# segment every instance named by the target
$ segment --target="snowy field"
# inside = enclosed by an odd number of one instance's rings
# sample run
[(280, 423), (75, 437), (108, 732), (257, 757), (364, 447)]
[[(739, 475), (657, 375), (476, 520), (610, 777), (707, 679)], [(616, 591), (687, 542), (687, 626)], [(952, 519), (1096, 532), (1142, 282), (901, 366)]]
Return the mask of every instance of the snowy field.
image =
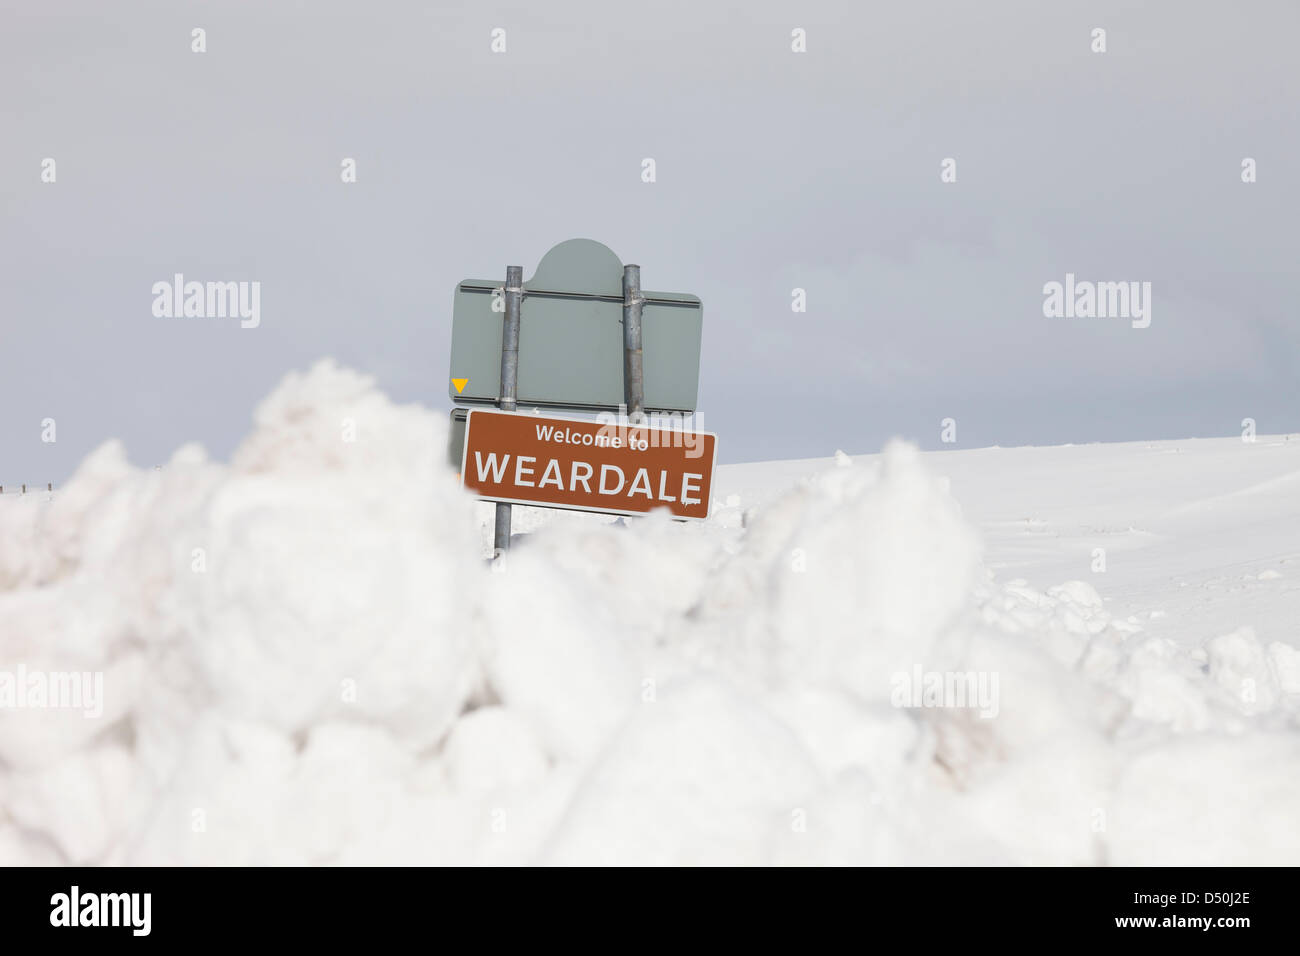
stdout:
[(491, 507), (464, 496), (444, 467), (446, 411), (393, 405), (365, 379), (327, 364), (288, 379), (259, 407), (251, 432), (228, 464), (188, 445), (161, 469), (132, 467), (120, 444), (102, 445), (61, 490), (0, 499), (0, 704), (5, 674), (102, 674), (100, 709), (42, 706), (10, 678), (11, 703), (0, 711), (0, 863), (715, 863), (1300, 864), (1300, 438), (1294, 436), (920, 453), (898, 442), (877, 455), (722, 466), (708, 524), (515, 509), (515, 545), (505, 561), (488, 565)]

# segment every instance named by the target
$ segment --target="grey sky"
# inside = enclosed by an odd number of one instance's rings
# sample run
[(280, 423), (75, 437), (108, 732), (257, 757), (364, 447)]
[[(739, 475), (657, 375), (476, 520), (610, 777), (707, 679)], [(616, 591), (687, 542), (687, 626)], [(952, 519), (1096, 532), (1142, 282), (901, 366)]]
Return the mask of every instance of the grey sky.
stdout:
[[(1296, 293), (1300, 72), (1292, 47), (1300, 22), (1295, 2), (992, 3), (422, 3), (0, 2), (0, 203), (0, 484), (59, 482), (105, 437), (122, 437), (137, 465), (156, 464), (189, 439), (224, 458), (247, 430), (253, 405), (287, 372), (327, 355), (373, 375), (392, 397), (444, 409), (453, 285), (521, 263), (527, 276), (553, 243), (579, 235), (599, 240), (642, 267), (645, 288), (696, 293), (705, 301), (701, 424), (719, 433), (721, 462), (871, 451), (897, 433), (937, 447), (943, 417), (958, 419), (958, 447), (1237, 434), (1248, 415), (1264, 433), (1300, 430), (1300, 326)], [(178, 271), (192, 279), (261, 281), (262, 325), (245, 331), (233, 320), (154, 318), (150, 286)], [(1152, 282), (1153, 324), (1135, 330), (1123, 319), (1045, 319), (1041, 287), (1070, 271), (1081, 279)], [(357, 159), (358, 183), (340, 183), (341, 158)], [(508, 53), (490, 53), (491, 28), (506, 28)], [(1241, 183), (1241, 158), (1257, 159), (1259, 182)], [(807, 289), (808, 313), (791, 313), (791, 288)], [(190, 30), (207, 29), (207, 53), (190, 53)], [(792, 28), (807, 29), (808, 53), (790, 52)], [(943, 158), (957, 159), (958, 182), (939, 182)], [(41, 419), (57, 419), (58, 442), (41, 443)], [(1092, 28), (1107, 29), (1107, 53), (1090, 52)], [(57, 160), (57, 183), (40, 182), (42, 158)], [(658, 182), (641, 182), (641, 158), (656, 159)]]

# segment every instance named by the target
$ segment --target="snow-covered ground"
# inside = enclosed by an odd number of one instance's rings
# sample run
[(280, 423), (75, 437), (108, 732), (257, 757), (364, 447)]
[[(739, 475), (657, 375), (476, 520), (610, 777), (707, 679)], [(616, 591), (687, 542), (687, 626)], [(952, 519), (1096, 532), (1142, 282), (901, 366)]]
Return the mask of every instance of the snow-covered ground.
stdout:
[[(924, 466), (951, 481), (951, 492), (982, 537), (985, 566), (1004, 581), (1022, 577), (1039, 590), (1072, 578), (1086, 580), (1102, 593), (1108, 613), (1141, 624), (1144, 635), (1166, 638), (1188, 649), (1245, 624), (1255, 626), (1260, 637), (1300, 644), (1300, 435), (1258, 437), (1253, 441), (1210, 439), (1034, 448), (991, 448), (924, 453)], [(827, 459), (734, 465), (720, 468), (721, 499), (734, 495), (745, 507), (764, 503), (792, 484), (831, 466)], [(872, 465), (879, 456), (861, 456), (854, 463)], [(1096, 549), (1104, 550), (1104, 564), (1093, 555)]]
[(506, 561), (486, 563), (491, 507), (465, 497), (443, 466), (446, 412), (393, 405), (365, 379), (327, 364), (288, 379), (258, 410), (253, 430), (227, 465), (189, 445), (160, 470), (130, 467), (120, 445), (106, 444), (57, 492), (0, 499), (0, 705), (5, 673), (101, 672), (103, 714), (36, 706), (0, 708), (0, 862), (359, 863), (1300, 863), (1300, 440), (1297, 436), (921, 453), (898, 442), (879, 455), (722, 466), (713, 518), (703, 525), (515, 508), (516, 542)]

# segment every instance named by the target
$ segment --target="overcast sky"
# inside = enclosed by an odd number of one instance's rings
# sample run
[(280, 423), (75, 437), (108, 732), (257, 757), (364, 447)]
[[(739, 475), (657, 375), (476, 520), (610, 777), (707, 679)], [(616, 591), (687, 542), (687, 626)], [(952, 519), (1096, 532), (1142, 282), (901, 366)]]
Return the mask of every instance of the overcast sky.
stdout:
[[(445, 410), (452, 292), (459, 279), (500, 275), (515, 262), (529, 275), (552, 244), (578, 235), (599, 240), (641, 268), (646, 289), (696, 293), (705, 302), (700, 424), (720, 434), (720, 462), (870, 452), (896, 433), (939, 448), (941, 419), (957, 419), (957, 447), (1237, 435), (1246, 416), (1265, 434), (1300, 430), (1300, 317), (1297, 299), (1300, 3), (1280, 2), (752, 2), (267, 2), (0, 0), (0, 484), (59, 482), (104, 438), (121, 437), (137, 465), (158, 464), (189, 439), (225, 458), (248, 428), (253, 407), (286, 373), (328, 355), (373, 375), (392, 397)], [(260, 281), (262, 323), (154, 317), (152, 285), (179, 272), (191, 279)], [(1151, 323), (1043, 316), (1043, 286), (1070, 273), (1082, 280), (1151, 282)], [(356, 158), (358, 182), (340, 182), (342, 158)], [(206, 29), (207, 53), (191, 53), (192, 28)], [(807, 289), (807, 313), (791, 312), (793, 288)], [(807, 30), (807, 53), (791, 52), (792, 29)], [(956, 159), (957, 182), (940, 182), (944, 158)], [(1242, 183), (1243, 158), (1256, 160), (1258, 182)], [(57, 442), (41, 442), (44, 418), (57, 420)], [(495, 27), (506, 29), (506, 53), (490, 51)], [(655, 158), (657, 182), (642, 182), (643, 158)], [(56, 160), (56, 183), (41, 182), (44, 158)], [(1092, 52), (1095, 27), (1106, 29), (1106, 53)]]

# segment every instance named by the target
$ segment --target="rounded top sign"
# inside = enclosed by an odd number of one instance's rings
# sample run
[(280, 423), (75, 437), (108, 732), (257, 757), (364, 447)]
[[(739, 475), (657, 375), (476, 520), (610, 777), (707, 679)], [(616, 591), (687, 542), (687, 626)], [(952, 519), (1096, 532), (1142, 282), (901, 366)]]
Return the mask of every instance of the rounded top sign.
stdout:
[(623, 263), (615, 253), (602, 243), (584, 238), (576, 238), (559, 243), (550, 249), (542, 258), (533, 277), (524, 283), (525, 289), (539, 291), (560, 291), (622, 296)]

